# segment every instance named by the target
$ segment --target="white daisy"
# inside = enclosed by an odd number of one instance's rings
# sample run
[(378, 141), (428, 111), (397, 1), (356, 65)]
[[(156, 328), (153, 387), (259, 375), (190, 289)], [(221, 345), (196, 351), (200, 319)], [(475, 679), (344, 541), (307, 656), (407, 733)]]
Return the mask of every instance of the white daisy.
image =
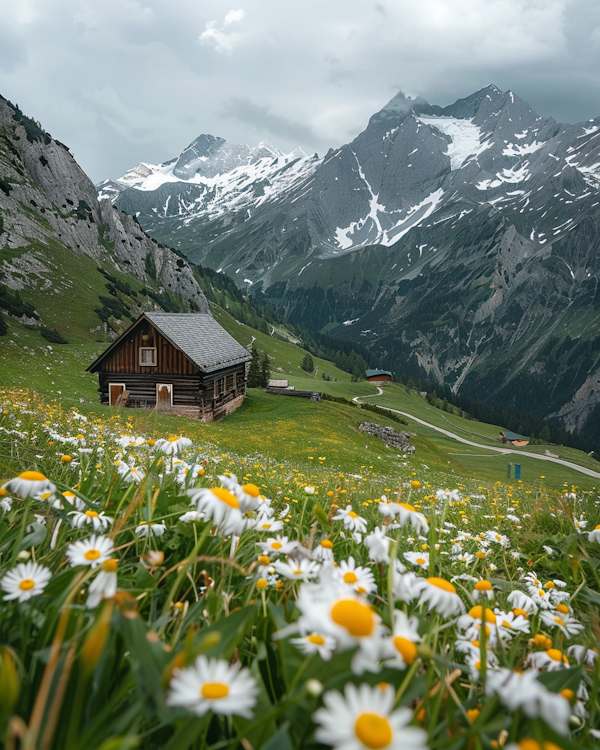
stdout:
[(363, 684), (358, 687), (352, 684), (346, 684), (343, 695), (336, 691), (327, 691), (323, 697), (324, 707), (317, 710), (312, 718), (319, 725), (314, 735), (317, 741), (342, 750), (426, 750), (428, 734), (422, 728), (408, 726), (413, 719), (413, 712), (407, 708), (393, 709), (395, 690), (389, 685), (384, 688)]
[(338, 566), (334, 569), (334, 577), (345, 583), (350, 585), (356, 592), (363, 594), (369, 594), (376, 590), (377, 586), (372, 572), (366, 568), (361, 566), (357, 566), (353, 557), (349, 557), (348, 560), (341, 561)]
[(575, 618), (568, 614), (565, 614), (554, 611), (545, 610), (541, 614), (541, 619), (544, 624), (549, 627), (558, 627), (567, 637), (577, 635), (584, 630), (584, 625)]
[(538, 606), (530, 596), (518, 590), (514, 590), (508, 595), (507, 600), (513, 608), (524, 610), (529, 615), (536, 614), (538, 610)]
[(155, 443), (155, 449), (167, 455), (175, 456), (181, 454), (184, 449), (192, 446), (192, 442), (190, 439), (180, 436), (175, 436), (168, 439), (158, 439)]
[(136, 536), (141, 537), (160, 537), (166, 532), (166, 525), (163, 523), (156, 523), (143, 521), (136, 527), (135, 532)]
[(588, 533), (588, 540), (591, 542), (595, 542), (600, 544), (600, 524), (595, 527), (593, 531), (589, 532)]
[(273, 565), (276, 572), (285, 577), (292, 580), (299, 580), (306, 581), (318, 577), (320, 566), (319, 562), (305, 559), (292, 560), (288, 563), (281, 560), (276, 560)]
[(55, 493), (56, 487), (44, 475), (36, 471), (25, 471), (2, 486), (3, 489), (21, 498), (35, 497), (43, 493)]
[(448, 581), (442, 578), (436, 577), (430, 577), (425, 579), (420, 579), (420, 603), (425, 603), (429, 605), (429, 609), (436, 611), (445, 617), (449, 617), (460, 614), (465, 611), (464, 605), (457, 593), (455, 587)]
[(489, 600), (493, 599), (494, 596), (492, 584), (486, 580), (478, 580), (475, 584), (472, 594), (473, 599), (476, 600), (480, 598), (486, 598)]
[(313, 558), (319, 561), (324, 562), (333, 562), (333, 543), (328, 538), (324, 538), (319, 542), (313, 550)]
[(84, 511), (75, 510), (68, 513), (71, 517), (71, 525), (75, 528), (82, 528), (87, 525), (91, 525), (94, 531), (104, 531), (113, 523), (113, 519), (105, 515), (104, 511), (98, 512), (89, 508)]
[(89, 539), (78, 541), (69, 545), (66, 552), (66, 556), (70, 561), (72, 567), (83, 565), (89, 565), (92, 569), (108, 560), (114, 549), (114, 545), (112, 539), (94, 534)]
[(401, 528), (409, 523), (417, 534), (426, 534), (429, 529), (427, 521), (424, 515), (416, 510), (413, 505), (406, 503), (379, 503), (379, 510), (384, 516), (393, 517), (399, 516), (399, 523)]
[(531, 719), (540, 718), (544, 721), (555, 731), (561, 734), (567, 735), (571, 710), (568, 701), (562, 696), (549, 690), (537, 680), (537, 673), (534, 669), (519, 673), (503, 668), (488, 673), (486, 682), (485, 691), (487, 695), (492, 696), (497, 695), (503, 705), (513, 712), (520, 710)]
[(325, 661), (329, 661), (335, 649), (336, 645), (335, 639), (330, 636), (313, 632), (290, 640), (303, 654), (309, 655), (317, 653)]
[(248, 719), (252, 719), (252, 710), (256, 703), (258, 691), (258, 687), (249, 670), (241, 667), (239, 662), (232, 665), (221, 659), (209, 659), (201, 654), (196, 659), (193, 666), (181, 669), (175, 669), (170, 682), (170, 690), (166, 699), (167, 706), (182, 707), (201, 717), (209, 711), (225, 715), (237, 715)]
[(532, 667), (538, 670), (543, 670), (554, 671), (569, 667), (569, 662), (565, 654), (558, 649), (552, 648), (547, 650), (535, 652), (529, 654), (527, 661)]
[(276, 555), (287, 554), (294, 549), (294, 543), (289, 541), (287, 536), (283, 536), (277, 535), (276, 537), (265, 542), (260, 542), (256, 545), (260, 547), (263, 553), (272, 556)]
[(260, 514), (257, 518), (251, 520), (248, 527), (263, 532), (273, 533), (280, 531), (284, 528), (284, 523), (280, 520), (272, 520), (268, 518), (263, 514)]
[(337, 513), (333, 518), (333, 520), (343, 520), (345, 528), (355, 532), (364, 533), (366, 532), (367, 524), (366, 520), (358, 515), (353, 509), (351, 505), (347, 505), (345, 509), (339, 509)]
[(376, 527), (370, 534), (365, 537), (364, 543), (369, 552), (369, 558), (375, 562), (381, 562), (389, 564), (390, 560), (389, 553), (389, 549), (390, 539), (387, 537), (384, 529), (380, 527)]
[(115, 596), (117, 588), (117, 569), (118, 561), (113, 558), (104, 561), (101, 565), (101, 569), (92, 582), (89, 587), (86, 605), (90, 609), (95, 608), (104, 599), (109, 599)]
[(188, 490), (192, 505), (196, 505), (198, 511), (204, 513), (207, 519), (211, 519), (217, 528), (220, 535), (225, 536), (232, 534), (242, 534), (245, 526), (245, 520), (241, 510), (239, 498), (226, 488), (221, 487), (209, 489), (205, 488)]
[[(249, 510), (256, 510), (260, 505), (260, 490), (258, 486), (251, 484), (240, 485), (237, 478), (233, 473), (228, 476), (222, 474), (218, 477), (224, 487), (236, 496), (240, 504), (240, 508), (243, 513)], [(267, 505), (266, 509), (270, 510)]]
[(427, 569), (429, 565), (429, 553), (423, 552), (404, 552), (404, 558), (410, 563), (424, 569)]
[(394, 610), (394, 626), (391, 636), (384, 638), (383, 649), (383, 655), (386, 660), (385, 665), (392, 668), (403, 669), (412, 664), (417, 658), (416, 644), (422, 640), (418, 633), (418, 626), (419, 622), (417, 617), (408, 617), (402, 610)]
[(584, 664), (592, 669), (598, 656), (598, 650), (588, 649), (584, 646), (578, 645), (572, 645), (567, 650), (567, 654), (575, 660), (579, 664)]
[(402, 573), (394, 571), (393, 580), (393, 593), (395, 600), (398, 600), (409, 603), (418, 598), (421, 592), (421, 583), (422, 579), (412, 572)]
[(27, 601), (33, 597), (42, 594), (52, 576), (49, 569), (34, 562), (19, 563), (16, 567), (4, 575), (0, 582), (0, 586), (6, 593), (4, 597), (5, 600), (12, 600), (16, 599), (21, 603)]
[(382, 628), (381, 619), (366, 599), (353, 591), (343, 582), (328, 577), (318, 583), (304, 583), (299, 590), (296, 604), (301, 614), (297, 621), (301, 632), (316, 632), (333, 636), (342, 649), (350, 648), (370, 639), (378, 639)]
[(145, 477), (145, 473), (139, 468), (135, 466), (131, 466), (123, 461), (119, 461), (116, 465), (118, 474), (123, 478), (125, 482), (130, 483), (134, 482), (139, 484)]

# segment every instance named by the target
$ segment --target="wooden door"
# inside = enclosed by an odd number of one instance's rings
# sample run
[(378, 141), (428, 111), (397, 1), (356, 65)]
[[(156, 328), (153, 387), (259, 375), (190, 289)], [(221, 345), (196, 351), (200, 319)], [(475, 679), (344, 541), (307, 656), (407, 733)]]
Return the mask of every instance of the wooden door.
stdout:
[(169, 411), (173, 404), (173, 384), (157, 384), (157, 399), (156, 397), (157, 409), (160, 411)]
[(109, 383), (109, 405), (113, 406), (117, 405), (117, 400), (121, 394), (125, 391), (125, 383)]

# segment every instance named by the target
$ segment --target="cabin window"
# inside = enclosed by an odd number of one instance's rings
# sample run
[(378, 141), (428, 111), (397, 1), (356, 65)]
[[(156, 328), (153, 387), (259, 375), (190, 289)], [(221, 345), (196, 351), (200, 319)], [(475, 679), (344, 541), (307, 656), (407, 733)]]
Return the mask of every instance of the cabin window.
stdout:
[(225, 385), (225, 379), (226, 378), (222, 377), (215, 380), (215, 397), (217, 397), (224, 393)]
[(156, 351), (157, 351), (155, 347), (140, 347), (139, 352), (139, 364), (142, 366), (156, 366), (157, 363), (156, 358)]
[(234, 386), (234, 376), (235, 375), (231, 374), (226, 376), (226, 390), (228, 391), (233, 390)]

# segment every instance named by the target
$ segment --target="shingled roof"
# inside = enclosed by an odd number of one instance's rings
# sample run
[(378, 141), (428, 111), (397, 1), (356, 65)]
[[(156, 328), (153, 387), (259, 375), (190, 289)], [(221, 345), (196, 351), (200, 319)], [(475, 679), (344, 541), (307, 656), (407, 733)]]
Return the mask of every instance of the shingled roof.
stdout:
[(142, 318), (146, 318), (167, 340), (180, 350), (204, 373), (210, 373), (251, 360), (251, 354), (228, 333), (210, 314), (164, 313), (144, 313), (144, 314), (126, 331), (87, 369), (93, 372), (98, 364), (139, 322)]

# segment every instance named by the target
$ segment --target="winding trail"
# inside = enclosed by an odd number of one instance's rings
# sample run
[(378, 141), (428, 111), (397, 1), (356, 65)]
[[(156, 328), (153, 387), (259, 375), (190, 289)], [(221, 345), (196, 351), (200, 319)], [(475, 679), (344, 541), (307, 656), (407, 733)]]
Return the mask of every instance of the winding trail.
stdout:
[[(592, 477), (600, 479), (600, 473), (566, 460), (561, 459), (529, 452), (519, 449), (491, 446), (480, 444), (466, 439), (449, 431), (425, 421), (411, 414), (395, 409), (383, 406), (378, 407), (408, 418), (420, 424), (436, 431), (461, 443), (475, 447), (503, 454), (514, 454), (559, 464)], [(383, 391), (380, 387), (376, 386), (378, 393), (371, 396), (355, 397), (352, 400), (356, 403), (361, 403), (361, 399), (368, 398), (374, 398), (383, 395)]]

